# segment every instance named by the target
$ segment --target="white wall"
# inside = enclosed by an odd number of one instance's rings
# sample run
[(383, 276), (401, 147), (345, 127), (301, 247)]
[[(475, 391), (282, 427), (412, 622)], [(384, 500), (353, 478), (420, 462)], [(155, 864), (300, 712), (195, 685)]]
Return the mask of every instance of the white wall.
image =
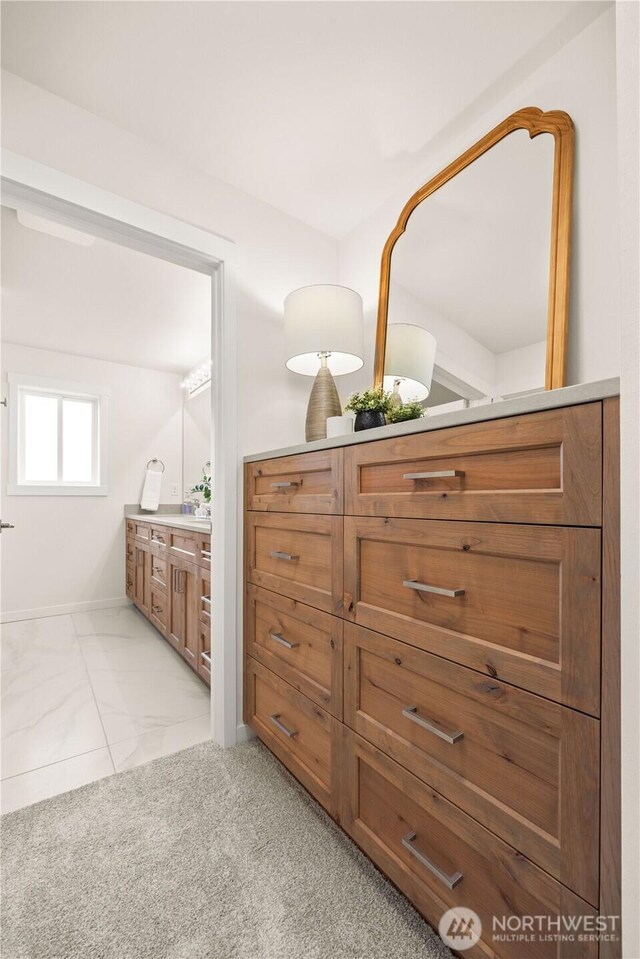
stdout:
[(353, 287), (363, 296), (367, 326), (365, 345), (369, 350), (359, 383), (363, 385), (372, 368), (380, 261), (383, 246), (408, 196), (510, 113), (525, 106), (537, 106), (544, 110), (563, 109), (572, 116), (576, 129), (576, 163), (574, 189), (574, 220), (567, 384), (592, 381), (620, 374), (619, 323), (617, 304), (617, 285), (612, 279), (617, 273), (617, 192), (615, 11), (612, 7), (586, 28), (519, 86), (505, 93), (503, 100), (489, 113), (475, 116), (463, 131), (456, 123), (456, 136), (445, 140), (442, 136), (425, 165), (422, 179), (406, 183), (406, 187), (361, 225), (340, 241), (340, 282)]
[[(171, 485), (176, 484), (182, 493), (182, 378), (173, 374), (60, 353), (2, 343), (1, 368), (5, 397), (7, 372), (44, 376), (86, 383), (89, 389), (97, 385), (110, 389), (108, 417), (108, 456), (109, 492), (107, 496), (70, 497), (7, 496), (7, 428), (2, 431), (1, 515), (17, 527), (2, 537), (1, 605), (3, 616), (32, 610), (65, 611), (64, 607), (124, 600), (124, 504), (139, 502), (147, 460), (157, 457), (164, 462), (162, 501), (180, 503), (181, 496), (170, 497)], [(5, 413), (1, 424), (7, 425)]]
[(158, 147), (4, 70), (2, 76), (2, 140), (5, 148), (147, 206), (234, 240), (238, 247), (240, 288), (237, 306), (239, 342), (238, 400), (239, 408), (238, 452), (244, 454), (303, 441), (304, 418), (311, 381), (285, 371), (282, 312), (285, 295), (300, 285), (337, 281), (337, 242), (226, 183), (181, 164)]

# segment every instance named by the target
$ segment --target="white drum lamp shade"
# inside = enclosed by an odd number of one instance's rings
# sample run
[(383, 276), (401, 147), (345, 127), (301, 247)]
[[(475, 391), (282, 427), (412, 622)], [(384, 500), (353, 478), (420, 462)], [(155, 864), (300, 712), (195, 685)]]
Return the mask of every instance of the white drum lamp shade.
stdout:
[(286, 366), (290, 371), (315, 377), (320, 365), (320, 358), (324, 353), (332, 375), (341, 375), (357, 371), (363, 364), (363, 306), (361, 297), (358, 293), (346, 287), (320, 284), (295, 290), (286, 297), (284, 304), (284, 317), (287, 354)]
[(408, 324), (390, 324), (387, 329), (384, 375), (384, 389), (392, 390), (396, 381), (401, 380), (400, 391), (403, 400), (424, 400), (429, 394), (431, 386), (437, 344), (434, 336), (424, 328)]

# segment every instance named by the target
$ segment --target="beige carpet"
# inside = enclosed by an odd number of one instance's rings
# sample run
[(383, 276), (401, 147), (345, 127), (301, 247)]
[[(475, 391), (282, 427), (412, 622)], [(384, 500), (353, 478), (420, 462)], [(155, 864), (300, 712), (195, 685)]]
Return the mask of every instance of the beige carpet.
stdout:
[(433, 931), (257, 741), (224, 752), (208, 742), (2, 817), (3, 885), (2, 959), (444, 959), (451, 955)]

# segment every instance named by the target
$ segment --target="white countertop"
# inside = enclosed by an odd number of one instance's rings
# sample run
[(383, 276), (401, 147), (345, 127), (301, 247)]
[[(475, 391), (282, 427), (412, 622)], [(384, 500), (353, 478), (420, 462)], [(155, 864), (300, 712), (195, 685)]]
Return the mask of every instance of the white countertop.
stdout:
[(619, 378), (612, 378), (606, 380), (535, 393), (524, 396), (446, 413), (431, 413), (421, 419), (395, 424), (338, 437), (305, 443), (285, 448), (252, 454), (244, 457), (245, 463), (318, 450), (329, 449), (472, 423), (592, 402), (619, 395)]
[(210, 520), (203, 519), (187, 514), (175, 514), (175, 515), (163, 513), (156, 514), (147, 512), (148, 513), (127, 513), (125, 518), (152, 523), (155, 525), (160, 525), (173, 527), (195, 532), (202, 532), (211, 533), (212, 525)]

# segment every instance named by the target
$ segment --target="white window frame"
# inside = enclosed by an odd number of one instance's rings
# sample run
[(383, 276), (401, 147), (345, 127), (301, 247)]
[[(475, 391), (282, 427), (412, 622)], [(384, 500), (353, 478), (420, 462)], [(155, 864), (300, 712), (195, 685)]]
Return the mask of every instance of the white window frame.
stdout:
[[(109, 390), (87, 384), (25, 374), (8, 373), (9, 395), (9, 470), (7, 495), (32, 496), (108, 496), (107, 469), (107, 435)], [(21, 437), (25, 394), (35, 394), (54, 397), (60, 401), (64, 399), (80, 399), (93, 404), (93, 480), (86, 482), (65, 482), (62, 478), (62, 432), (60, 420), (58, 424), (58, 464), (59, 476), (57, 482), (24, 480), (24, 449)], [(62, 405), (59, 401), (59, 416)]]

